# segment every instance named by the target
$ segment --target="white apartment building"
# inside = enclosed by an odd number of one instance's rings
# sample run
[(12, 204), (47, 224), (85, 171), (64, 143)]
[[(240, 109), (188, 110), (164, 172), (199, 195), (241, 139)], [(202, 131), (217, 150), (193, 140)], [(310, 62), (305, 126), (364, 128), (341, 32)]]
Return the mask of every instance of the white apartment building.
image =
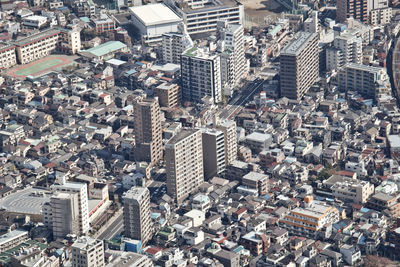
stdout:
[(30, 16), (23, 18), (23, 24), (24, 26), (31, 27), (39, 29), (45, 25), (47, 23), (48, 19), (48, 18), (44, 16), (43, 16), (34, 15)]
[(366, 181), (362, 181), (358, 180), (349, 179), (342, 182), (337, 182), (331, 187), (332, 193), (334, 197), (346, 202), (353, 203), (362, 204), (366, 203), (368, 199), (374, 192), (374, 185)]
[(151, 238), (152, 234), (152, 228), (150, 208), (150, 194), (148, 189), (144, 187), (133, 187), (123, 194), (123, 203), (124, 207), (123, 211), (124, 223), (124, 233), (127, 237), (141, 241), (143, 245), (147, 243)]
[(73, 243), (72, 247), (72, 258), (71, 256), (72, 267), (104, 267), (105, 265), (104, 252), (104, 248), (103, 241), (92, 238), (87, 236), (83, 236)]
[(193, 47), (193, 42), (189, 35), (185, 32), (172, 32), (163, 34), (162, 39), (163, 37), (162, 44), (163, 52), (162, 56), (163, 58), (163, 62), (166, 63), (180, 64), (181, 60), (180, 59), (182, 53), (188, 49)]
[(184, 0), (166, 0), (165, 2), (182, 17), (184, 22), (187, 26), (188, 33), (191, 35), (200, 33), (215, 32), (217, 28), (217, 21), (226, 20), (230, 23), (235, 24), (243, 24), (244, 20), (244, 8), (242, 4), (237, 1), (231, 0), (202, 0), (198, 1)]
[(29, 36), (15, 42), (16, 48), (16, 52), (17, 60), (19, 64), (26, 64), (49, 55), (52, 51), (56, 49), (59, 39), (60, 31), (56, 29), (49, 29), (39, 33)]
[(84, 183), (66, 182), (62, 184), (55, 184), (51, 186), (52, 191), (55, 192), (68, 193), (72, 194), (76, 193), (78, 194), (79, 224), (79, 233), (84, 234), (88, 232), (90, 228), (89, 221), (88, 200), (87, 189), (87, 185)]
[(362, 64), (362, 48), (363, 42), (362, 38), (356, 36), (351, 34), (346, 33), (335, 37), (332, 47), (328, 48), (326, 52), (326, 66), (327, 70), (336, 70), (341, 67), (349, 63), (353, 63)]
[(66, 235), (71, 234), (80, 235), (79, 228), (80, 219), (79, 212), (79, 200), (78, 193), (62, 193), (56, 192), (50, 199), (50, 201), (43, 206), (42, 210), (43, 214), (44, 222), (47, 227), (52, 230), (54, 239), (60, 239), (65, 238)]
[(204, 182), (202, 142), (202, 134), (200, 130), (192, 129), (183, 129), (169, 140), (165, 147), (166, 168), (167, 180), (167, 191), (170, 196), (175, 199), (179, 206), (191, 193), (196, 191), (200, 185)]
[(318, 11), (314, 11), (310, 14), (312, 15), (304, 21), (304, 30), (305, 32), (314, 33), (319, 33), (320, 28), (318, 16)]
[(29, 232), (27, 231), (18, 230), (14, 230), (10, 232), (0, 236), (0, 253), (1, 253), (14, 247), (28, 240), (29, 236), (28, 237)]
[(388, 24), (391, 22), (392, 14), (392, 8), (388, 7), (385, 8), (375, 9), (374, 9), (370, 11), (370, 24), (375, 25), (383, 25)]
[(280, 220), (279, 225), (287, 229), (291, 233), (297, 235), (311, 237), (315, 237), (317, 233), (327, 224), (331, 224), (335, 223), (339, 221), (339, 211), (334, 207), (326, 204), (322, 202), (313, 201), (312, 197), (308, 196), (305, 200), (304, 207), (296, 208), (290, 211), (290, 213)]
[(62, 29), (60, 33), (60, 37), (58, 46), (58, 50), (59, 50), (64, 53), (71, 54), (75, 54), (81, 50), (81, 44), (80, 31), (77, 29)]
[[(247, 61), (245, 57), (244, 29), (242, 25), (238, 24), (228, 24), (228, 21), (224, 20), (225, 21), (217, 21), (217, 35), (219, 40), (220, 50), (222, 52), (221, 65), (226, 65), (225, 70), (227, 71), (222, 71), (221, 79), (223, 84), (227, 83), (228, 88), (227, 89), (231, 89), (236, 86), (248, 71)], [(229, 90), (227, 95), (231, 95)], [(228, 61), (225, 63), (222, 62), (224, 60)]]
[(207, 180), (219, 175), (225, 170), (225, 151), (224, 132), (213, 129), (204, 129), (202, 135), (203, 160), (204, 170), (204, 176)]
[(215, 103), (218, 103), (222, 101), (222, 92), (221, 73), (220, 56), (211, 53), (202, 49), (196, 48), (195, 47), (187, 50), (182, 54), (181, 61), (182, 96), (184, 101), (202, 102), (203, 97), (207, 96), (212, 98)]
[(227, 121), (218, 122), (216, 126), (216, 128), (224, 133), (224, 137), (225, 145), (224, 143), (225, 153), (225, 166), (227, 166), (231, 163), (236, 160), (237, 156), (237, 139), (236, 126), (236, 122), (231, 120), (225, 120)]
[(0, 46), (0, 69), (6, 69), (11, 67), (17, 64), (16, 58), (15, 47), (14, 45), (7, 45), (5, 46)]

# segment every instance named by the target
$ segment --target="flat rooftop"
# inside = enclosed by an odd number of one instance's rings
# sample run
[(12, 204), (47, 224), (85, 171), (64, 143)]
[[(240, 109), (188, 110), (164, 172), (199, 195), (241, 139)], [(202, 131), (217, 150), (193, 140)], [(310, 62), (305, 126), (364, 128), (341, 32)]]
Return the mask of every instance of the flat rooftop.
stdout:
[(4, 209), (9, 212), (21, 213), (28, 214), (42, 214), (42, 208), (43, 204), (49, 201), (51, 196), (51, 192), (47, 190), (35, 188), (26, 188), (22, 190), (14, 193), (0, 200), (0, 208)]
[(151, 4), (139, 6), (131, 7), (129, 8), (132, 15), (134, 15), (137, 19), (141, 21), (143, 25), (148, 26), (163, 24), (182, 21), (182, 19), (169, 8), (165, 5), (161, 3)]
[(198, 129), (182, 129), (181, 131), (168, 141), (167, 145), (173, 145), (177, 143), (191, 135), (199, 131)]
[(119, 41), (109, 41), (107, 42), (102, 44), (98, 46), (91, 48), (87, 50), (81, 51), (82, 52), (90, 53), (98, 57), (100, 57), (108, 54), (113, 52), (124, 48), (127, 47), (125, 44)]
[(49, 29), (40, 32), (23, 38), (16, 41), (14, 44), (18, 46), (22, 46), (27, 45), (40, 40), (43, 39), (47, 38), (51, 36), (56, 35), (60, 33), (60, 30), (58, 29)]
[(317, 33), (311, 33), (300, 31), (295, 36), (289, 43), (289, 44), (285, 46), (281, 52), (281, 55), (296, 56), (300, 54), (307, 46), (317, 35)]
[(206, 11), (219, 10), (222, 8), (231, 8), (236, 7), (242, 5), (240, 2), (233, 0), (211, 0), (206, 3), (205, 3), (203, 7), (195, 8), (193, 8), (187, 5), (185, 1), (180, 1), (176, 3), (181, 10), (188, 14), (193, 13), (203, 12)]

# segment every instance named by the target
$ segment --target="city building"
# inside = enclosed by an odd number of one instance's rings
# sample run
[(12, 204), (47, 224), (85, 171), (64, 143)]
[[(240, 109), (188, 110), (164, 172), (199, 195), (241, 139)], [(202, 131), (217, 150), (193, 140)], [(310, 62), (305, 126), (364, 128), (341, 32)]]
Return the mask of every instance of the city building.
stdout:
[(160, 2), (155, 4), (150, 4), (131, 7), (129, 9), (131, 16), (132, 23), (138, 30), (142, 37), (143, 42), (150, 45), (156, 45), (161, 43), (163, 38), (163, 34), (178, 31), (178, 26), (182, 20), (179, 16), (168, 7)]
[(127, 45), (119, 41), (109, 41), (107, 42), (97, 46), (86, 50), (82, 50), (79, 54), (86, 58), (90, 59), (99, 60), (105, 60), (113, 58), (116, 53), (121, 52), (125, 52), (129, 51)]
[(18, 230), (14, 230), (10, 232), (0, 236), (0, 253), (2, 253), (20, 244), (29, 239), (28, 235), (29, 233), (28, 231)]
[(220, 50), (222, 54), (221, 59), (221, 66), (226, 65), (225, 71), (221, 70), (221, 79), (223, 84), (227, 83), (229, 89), (231, 89), (238, 85), (241, 80), (248, 71), (247, 66), (247, 61), (245, 57), (244, 30), (243, 26), (239, 24), (230, 24), (227, 20), (217, 21), (217, 37), (220, 43)]
[(107, 15), (105, 14), (101, 14), (97, 17), (92, 17), (91, 20), (94, 27), (95, 32), (99, 34), (115, 30), (115, 21)]
[(221, 121), (217, 122), (216, 127), (216, 128), (224, 133), (224, 139), (225, 145), (224, 143), (225, 155), (225, 166), (227, 166), (231, 163), (236, 160), (237, 156), (237, 141), (236, 126), (236, 122), (231, 120), (227, 120), (225, 121)]
[(104, 267), (105, 265), (104, 252), (104, 248), (103, 241), (92, 238), (87, 236), (79, 237), (78, 240), (73, 243), (71, 247), (72, 251), (71, 262), (72, 267)]
[(132, 267), (150, 267), (154, 266), (154, 265), (150, 258), (145, 255), (132, 252), (122, 251), (112, 251), (113, 259), (105, 266), (110, 267), (117, 267), (121, 266)]
[(352, 203), (362, 204), (366, 203), (369, 198), (374, 192), (374, 185), (366, 181), (361, 181), (354, 179), (346, 179), (346, 181), (340, 182), (336, 182), (331, 188), (333, 196), (334, 197), (341, 200), (345, 202)]
[(46, 24), (48, 20), (47, 17), (43, 16), (33, 15), (31, 16), (30, 16), (23, 18), (23, 25), (29, 27), (40, 29), (41, 28)]
[(319, 33), (320, 29), (318, 14), (318, 11), (313, 11), (311, 14), (311, 16), (307, 18), (304, 22), (304, 30), (305, 32), (314, 33)]
[(59, 42), (57, 48), (57, 50), (63, 53), (70, 54), (74, 54), (78, 53), (81, 49), (81, 44), (80, 31), (77, 29), (61, 29), (60, 32)]
[(316, 236), (318, 232), (322, 230), (324, 226), (333, 224), (339, 221), (339, 211), (335, 207), (313, 201), (312, 196), (307, 196), (305, 199), (304, 207), (299, 207), (292, 210), (284, 218), (280, 220), (279, 225), (287, 229), (291, 233), (296, 235), (312, 237)]
[[(85, 183), (65, 182), (61, 184), (53, 184), (51, 187), (52, 191), (55, 192), (75, 194), (75, 192), (78, 196), (78, 200), (79, 208), (78, 206), (79, 214), (78, 212), (79, 220), (79, 233), (84, 234), (88, 232), (90, 228), (89, 221), (88, 195), (87, 184)], [(54, 225), (48, 221), (45, 221), (45, 225)], [(73, 206), (72, 203), (66, 205), (71, 205), (71, 210)], [(51, 217), (48, 219), (51, 220)]]
[(150, 165), (153, 165), (163, 157), (162, 131), (161, 126), (161, 113), (159, 104), (157, 98), (149, 99), (144, 99), (135, 103), (134, 110), (135, 128), (134, 126), (135, 136), (135, 150), (134, 155), (137, 162), (141, 161), (145, 161), (150, 163)]
[(184, 52), (181, 57), (181, 63), (182, 95), (184, 101), (201, 102), (204, 96), (211, 97), (216, 104), (222, 101), (222, 94), (221, 71), (220, 56), (211, 53), (199, 48), (191, 48)]
[(150, 194), (148, 189), (144, 187), (136, 187), (132, 187), (132, 188), (123, 194), (123, 203), (124, 233), (127, 237), (141, 241), (144, 246), (151, 238), (152, 236), (152, 226), (150, 210)]
[(337, 70), (341, 67), (349, 63), (361, 64), (363, 56), (362, 50), (363, 46), (363, 39), (357, 36), (350, 33), (345, 33), (335, 37), (332, 47), (326, 48), (326, 68), (328, 71), (333, 70)]
[[(166, 63), (180, 64), (181, 54), (188, 49), (193, 48), (193, 42), (191, 38), (186, 31), (186, 29), (183, 29), (179, 32), (174, 32), (164, 33), (162, 36), (162, 52), (163, 62)], [(183, 26), (179, 27), (182, 28)]]
[(264, 195), (268, 193), (268, 184), (269, 180), (267, 175), (255, 172), (251, 172), (243, 176), (242, 181), (242, 185), (250, 189), (253, 189), (257, 191), (260, 196)]
[(224, 172), (225, 168), (225, 151), (224, 132), (213, 129), (204, 129), (202, 136), (203, 161), (204, 167), (204, 178), (207, 180), (215, 176), (219, 176)]
[(17, 62), (20, 64), (26, 64), (28, 63), (44, 57), (48, 55), (57, 48), (57, 45), (59, 41), (60, 30), (56, 29), (48, 29), (29, 36), (19, 40), (14, 43), (16, 47), (16, 52)]
[(369, 10), (370, 12), (369, 4), (369, 0), (339, 0), (337, 3), (336, 20), (341, 23), (345, 22), (347, 18), (352, 17), (355, 19), (359, 20), (364, 23), (368, 23), (369, 21)]
[(388, 216), (398, 217), (400, 214), (400, 204), (399, 197), (400, 197), (397, 193), (395, 194), (388, 194), (380, 192), (375, 194), (369, 199), (366, 206), (377, 211), (381, 211), (384, 212)]
[(242, 4), (237, 1), (231, 0), (225, 0), (221, 1), (215, 0), (190, 1), (186, 0), (169, 0), (165, 2), (182, 17), (185, 24), (190, 35), (202, 33), (215, 32), (217, 29), (217, 21), (226, 19), (233, 24), (244, 24), (244, 8)]
[(161, 84), (154, 88), (154, 93), (158, 98), (160, 107), (171, 108), (177, 107), (181, 105), (182, 98), (181, 95), (181, 88), (178, 84), (170, 83), (161, 83)]
[(0, 69), (6, 69), (11, 67), (17, 64), (17, 62), (15, 50), (15, 46), (13, 45), (4, 45), (0, 46)]
[(57, 192), (50, 198), (50, 202), (49, 202), (43, 206), (43, 215), (45, 224), (48, 228), (52, 230), (53, 234), (53, 240), (66, 238), (65, 237), (69, 234), (81, 235), (80, 231), (79, 223), (80, 225), (79, 206), (79, 197), (78, 193), (61, 193)]
[(281, 97), (285, 97), (298, 100), (302, 98), (305, 93), (307, 93), (310, 88), (315, 82), (319, 76), (318, 37), (318, 33), (298, 32), (292, 40), (281, 50), (280, 59), (280, 89)]
[(350, 63), (345, 66), (339, 70), (338, 75), (338, 87), (343, 90), (348, 91), (357, 91), (363, 96), (367, 98), (378, 99), (384, 95), (391, 95), (391, 87), (388, 76), (384, 68)]
[(169, 140), (165, 147), (166, 170), (167, 176), (167, 192), (179, 205), (191, 194), (197, 191), (197, 190), (204, 180), (203, 165), (202, 134), (200, 130), (192, 129), (183, 129)]

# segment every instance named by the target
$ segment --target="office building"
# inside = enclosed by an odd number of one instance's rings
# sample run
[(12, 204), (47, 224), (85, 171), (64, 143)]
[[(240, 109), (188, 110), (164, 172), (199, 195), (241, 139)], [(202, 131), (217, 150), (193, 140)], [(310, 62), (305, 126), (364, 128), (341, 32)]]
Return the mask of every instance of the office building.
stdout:
[[(84, 234), (88, 232), (90, 228), (89, 222), (88, 199), (88, 192), (86, 183), (65, 182), (61, 184), (55, 184), (51, 186), (52, 191), (56, 193), (58, 192), (63, 193), (77, 194), (78, 200), (78, 206), (79, 225), (78, 229), (80, 234)], [(50, 225), (49, 221), (44, 224)]]
[(11, 67), (17, 64), (15, 49), (15, 46), (13, 45), (6, 45), (4, 46), (0, 46), (0, 69), (6, 69)]
[(156, 45), (162, 43), (162, 37), (164, 33), (174, 32), (178, 32), (178, 26), (182, 20), (179, 16), (168, 7), (160, 2), (155, 4), (150, 4), (131, 7), (129, 9), (131, 16), (131, 20), (133, 25), (137, 28), (139, 32), (142, 37), (143, 42), (149, 45)]
[(302, 98), (304, 94), (308, 92), (309, 88), (313, 85), (319, 76), (319, 58), (318, 37), (318, 33), (298, 32), (285, 48), (281, 49), (280, 60), (280, 87), (281, 97), (285, 97), (298, 100)]
[(227, 120), (226, 121), (218, 122), (216, 126), (216, 128), (224, 133), (224, 138), (225, 160), (225, 166), (227, 166), (231, 163), (236, 160), (237, 156), (237, 140), (236, 125), (236, 121)]
[(135, 123), (134, 128), (136, 147), (135, 145), (135, 161), (145, 161), (153, 165), (163, 157), (162, 131), (161, 124), (161, 113), (157, 97), (152, 99), (144, 99), (135, 103), (134, 108), (134, 119)]
[(326, 68), (328, 71), (333, 70), (337, 70), (341, 67), (349, 63), (361, 64), (363, 56), (362, 51), (363, 43), (363, 39), (353, 34), (345, 33), (335, 37), (332, 47), (327, 48), (326, 53)]
[(190, 194), (191, 194), (197, 191), (198, 187), (204, 182), (203, 165), (202, 140), (202, 134), (200, 130), (192, 129), (183, 129), (169, 140), (165, 148), (166, 167), (167, 179), (167, 191), (170, 196), (175, 199), (179, 206)]
[(71, 245), (72, 252), (71, 262), (72, 267), (104, 267), (105, 265), (104, 252), (104, 248), (103, 241), (99, 240), (86, 236), (80, 238)]
[(39, 32), (41, 33), (34, 34), (19, 40), (14, 43), (16, 47), (16, 52), (17, 62), (20, 64), (26, 64), (28, 63), (44, 57), (51, 54), (51, 52), (55, 50), (59, 41), (60, 30), (54, 29), (50, 29)]
[(124, 235), (128, 237), (133, 239), (140, 240), (144, 246), (151, 238), (152, 234), (152, 228), (150, 208), (150, 194), (148, 189), (144, 187), (133, 187), (123, 194), (123, 201)]
[(217, 0), (203, 0), (199, 1), (179, 0), (167, 0), (166, 3), (168, 5), (177, 13), (182, 17), (184, 22), (187, 26), (187, 30), (190, 35), (204, 33), (215, 32), (217, 29), (217, 21), (226, 19), (233, 24), (243, 24), (244, 20), (244, 7), (240, 2), (233, 0), (225, 0), (221, 1)]
[(223, 173), (225, 169), (225, 151), (224, 132), (212, 129), (204, 129), (202, 136), (203, 159), (204, 171), (204, 178), (208, 180), (209, 179), (219, 175)]
[(345, 66), (339, 70), (338, 75), (338, 86), (341, 90), (352, 91), (357, 91), (363, 96), (367, 98), (377, 99), (384, 95), (391, 95), (391, 87), (388, 76), (385, 69), (383, 68), (357, 64), (350, 63)]
[(222, 71), (221, 79), (223, 84), (227, 83), (228, 87), (232, 88), (237, 85), (247, 72), (247, 61), (245, 57), (244, 30), (243, 26), (239, 24), (230, 24), (226, 20), (222, 21), (217, 21), (217, 37), (220, 43), (220, 50), (224, 56), (221, 57), (221, 63), (223, 65), (222, 60), (226, 60), (226, 71)]
[(79, 198), (78, 193), (61, 193), (57, 192), (49, 199), (51, 200), (42, 207), (45, 225), (52, 230), (53, 234), (53, 240), (65, 238), (67, 234), (74, 234), (79, 236), (81, 234), (79, 230), (80, 219), (79, 212)]
[(180, 24), (178, 28), (179, 30), (178, 32), (174, 32), (164, 33), (162, 36), (162, 52), (163, 62), (166, 63), (180, 64), (180, 58), (182, 53), (188, 49), (193, 47), (193, 42), (191, 38), (187, 32), (184, 25)]
[(324, 203), (313, 201), (312, 196), (307, 196), (305, 199), (304, 207), (299, 207), (292, 210), (284, 218), (280, 220), (280, 226), (285, 227), (291, 234), (309, 237), (315, 237), (319, 231), (320, 231), (327, 225), (331, 225), (339, 221), (339, 211), (335, 207), (324, 204)]
[(216, 104), (222, 101), (222, 90), (221, 75), (220, 56), (198, 48), (192, 48), (187, 50), (182, 54), (181, 63), (182, 96), (184, 101), (201, 102), (204, 97), (211, 97)]

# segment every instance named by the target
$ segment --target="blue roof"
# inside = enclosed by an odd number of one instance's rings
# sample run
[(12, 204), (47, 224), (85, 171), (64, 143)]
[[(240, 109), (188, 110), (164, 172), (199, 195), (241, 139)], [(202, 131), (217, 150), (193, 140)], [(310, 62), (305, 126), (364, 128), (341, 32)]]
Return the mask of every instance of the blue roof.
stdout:
[(238, 253), (244, 249), (245, 248), (241, 245), (237, 247), (232, 250), (234, 253)]
[(81, 20), (84, 22), (89, 23), (90, 21), (91, 20), (87, 17), (80, 17), (80, 21)]
[(125, 75), (129, 75), (133, 74), (137, 72), (135, 69), (132, 69), (127, 71), (126, 70)]
[(359, 210), (361, 211), (359, 212), (366, 213), (370, 211), (370, 209), (366, 208), (364, 208), (364, 207)]

